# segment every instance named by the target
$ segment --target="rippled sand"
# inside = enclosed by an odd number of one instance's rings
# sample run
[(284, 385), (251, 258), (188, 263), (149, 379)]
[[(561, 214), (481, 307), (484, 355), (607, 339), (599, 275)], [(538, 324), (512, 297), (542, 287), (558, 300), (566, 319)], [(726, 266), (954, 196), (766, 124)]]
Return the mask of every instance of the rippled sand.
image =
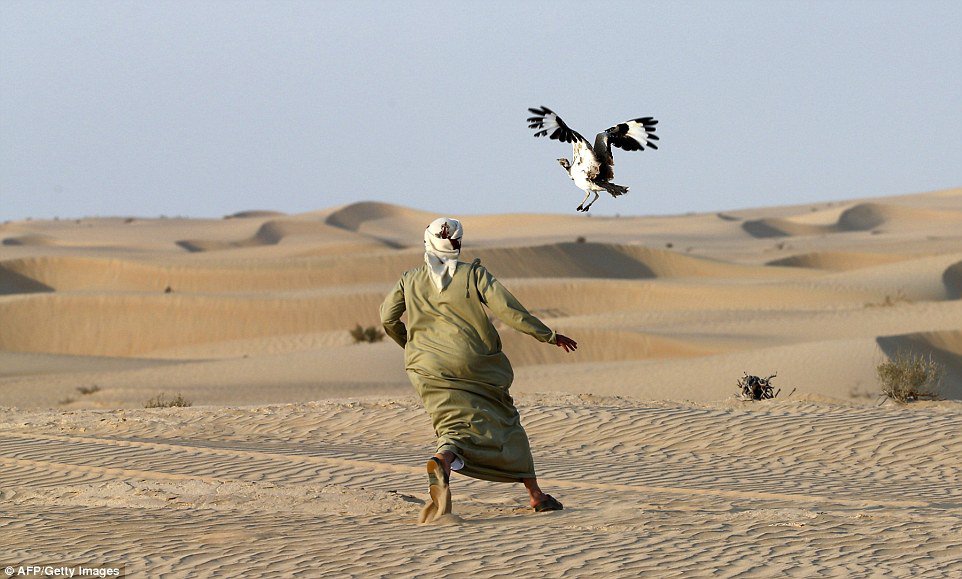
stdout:
[[(548, 215), (465, 216), (465, 258), (481, 257), (484, 264), (550, 326), (576, 338), (582, 347), (572, 356), (503, 329), (504, 344), (517, 372), (514, 386), (543, 487), (566, 504), (563, 512), (534, 514), (521, 487), (453, 477), (454, 514), (429, 527), (415, 524), (427, 490), (422, 464), (433, 449), (431, 428), (404, 375), (401, 350), (391, 343), (354, 345), (346, 329), (377, 323), (376, 307), (402, 270), (419, 265), (421, 231), (435, 214), (370, 202), (293, 216), (254, 210), (219, 220), (109, 218), (0, 224), (0, 565), (78, 561), (90, 563), (123, 562), (134, 577), (236, 576), (257, 573), (345, 576), (722, 576), (962, 576), (962, 214), (962, 189), (920, 195), (682, 216), (610, 218)], [(875, 365), (902, 349), (930, 355), (945, 366), (944, 401), (878, 405)], [(735, 382), (745, 372), (775, 377), (782, 394), (773, 402), (735, 402)], [(163, 392), (192, 400), (190, 408), (143, 409), (145, 401)]]

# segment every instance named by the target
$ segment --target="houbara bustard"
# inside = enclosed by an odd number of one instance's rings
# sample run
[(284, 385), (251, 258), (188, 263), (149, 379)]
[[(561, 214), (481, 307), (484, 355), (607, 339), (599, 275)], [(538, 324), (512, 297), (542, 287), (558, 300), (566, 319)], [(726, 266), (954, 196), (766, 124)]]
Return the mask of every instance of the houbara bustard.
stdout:
[[(534, 116), (528, 118), (529, 128), (536, 129), (535, 137), (547, 136), (551, 139), (573, 144), (573, 160), (562, 158), (557, 160), (566, 171), (577, 187), (585, 191), (585, 197), (576, 210), (587, 212), (599, 196), (598, 191), (606, 190), (615, 197), (628, 193), (629, 187), (612, 183), (614, 162), (611, 152), (611, 145), (627, 151), (643, 150), (647, 147), (653, 149), (659, 148), (653, 142), (660, 138), (654, 134), (657, 121), (651, 117), (638, 118), (623, 122), (597, 134), (593, 147), (582, 135), (568, 127), (558, 115), (543, 105), (540, 109), (528, 108)], [(586, 205), (585, 203), (593, 193), (595, 197)]]

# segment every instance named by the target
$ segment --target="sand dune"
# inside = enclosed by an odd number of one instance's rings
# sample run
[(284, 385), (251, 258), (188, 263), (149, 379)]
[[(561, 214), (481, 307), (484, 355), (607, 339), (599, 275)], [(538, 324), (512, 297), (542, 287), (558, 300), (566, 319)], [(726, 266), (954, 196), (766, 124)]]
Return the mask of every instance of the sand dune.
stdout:
[(281, 217), (287, 215), (281, 212), (266, 210), (245, 210), (247, 211), (242, 211), (226, 216), (225, 219), (239, 219)]
[(767, 265), (779, 266), (796, 267), (843, 271), (886, 264), (911, 259), (909, 255), (878, 254), (850, 252), (812, 252), (769, 261)]
[(859, 268), (854, 270), (831, 273), (823, 277), (818, 283), (848, 288), (860, 288), (873, 291), (880, 295), (887, 296), (891, 299), (928, 300), (942, 300), (951, 298), (946, 282), (947, 270), (962, 257), (962, 253), (953, 253), (931, 256), (917, 256), (911, 259), (882, 265)]
[[(324, 223), (400, 246), (420, 248), (424, 227), (439, 216), (433, 213), (391, 204), (375, 202), (359, 202), (338, 209), (327, 214)], [(573, 241), (574, 237), (566, 232), (566, 226), (578, 224), (585, 229), (587, 219), (566, 215), (483, 215), (479, 216), (464, 216), (462, 222), (468, 235), (467, 248), (473, 244), (491, 242), (510, 243), (514, 240), (523, 239), (528, 243), (537, 243), (536, 239), (562, 237)]]
[(878, 293), (802, 283), (797, 284), (772, 282), (750, 283), (728, 280), (723, 280), (713, 283), (682, 280), (634, 281), (612, 280), (529, 280), (511, 280), (510, 290), (526, 303), (538, 304), (537, 310), (553, 317), (577, 316), (607, 312), (623, 313), (644, 312), (688, 312), (697, 318), (702, 312), (723, 310), (748, 312), (753, 310), (786, 309), (810, 309), (847, 303), (861, 305), (874, 298)]
[(127, 358), (94, 358), (86, 356), (80, 356), (22, 353), (0, 351), (0, 377), (15, 376), (39, 376), (48, 377), (55, 374), (75, 374), (87, 372), (106, 371), (123, 371), (148, 367), (169, 366), (176, 362)]
[(40, 235), (47, 239), (42, 244), (26, 246), (3, 245), (0, 258), (74, 255), (84, 257), (101, 255), (142, 257), (152, 255), (170, 259), (185, 251), (176, 244), (182, 239), (202, 238), (212, 243), (219, 242), (227, 243), (234, 240), (247, 238), (253, 235), (265, 218), (237, 219), (135, 218), (87, 218), (73, 220), (31, 221), (10, 223), (6, 228), (8, 232), (16, 232), (9, 237), (18, 237)]
[[(0, 398), (0, 406), (28, 406), (57, 407), (74, 410), (88, 408), (142, 408), (149, 399), (165, 393), (170, 397), (180, 394), (196, 405), (227, 405), (239, 398), (254, 404), (275, 404), (287, 401), (305, 402), (336, 397), (379, 396), (405, 396), (413, 391), (403, 369), (403, 351), (392, 343), (327, 346), (276, 353), (260, 351), (249, 343), (236, 342), (232, 351), (215, 351), (209, 359), (185, 358), (182, 354), (188, 346), (181, 347), (179, 358), (123, 358), (92, 359), (88, 357), (29, 354), (11, 354), (15, 356), (31, 356), (49, 365), (49, 372), (36, 372), (37, 365), (28, 366), (21, 360), (19, 370), (35, 373), (16, 374), (7, 378)], [(78, 388), (90, 388), (98, 386), (97, 392), (83, 394)], [(78, 357), (92, 360), (85, 365), (78, 362)], [(178, 350), (168, 355), (174, 357)]]
[(344, 267), (351, 259), (340, 257), (329, 259), (286, 259), (282, 261), (177, 264), (171, 265), (149, 261), (124, 260), (107, 258), (47, 257), (0, 261), (0, 285), (2, 293), (18, 293), (32, 291), (130, 291), (161, 293), (170, 287), (173, 292), (228, 294), (272, 291), (286, 292), (351, 284), (395, 281), (401, 272), (417, 263), (415, 254), (403, 255), (368, 255), (364, 260), (367, 267), (356, 269)]
[[(519, 401), (543, 486), (567, 505), (563, 512), (535, 516), (519, 488), (454, 477), (454, 511), (431, 529), (414, 524), (425, 497), (424, 460), (433, 450), (434, 433), (404, 371), (404, 351), (390, 340), (354, 345), (349, 328), (378, 325), (378, 305), (404, 270), (422, 265), (421, 234), (435, 213), (370, 201), (295, 215), (246, 210), (221, 219), (113, 217), (0, 224), (0, 485), (0, 510), (17, 514), (0, 522), (3, 553), (11, 564), (76, 559), (125, 562), (132, 576), (182, 577), (304, 573), (331, 576), (847, 576), (940, 577), (962, 575), (962, 442), (962, 188), (916, 195), (661, 217), (604, 217), (520, 214), (465, 216), (465, 261), (478, 257), (535, 315), (581, 344), (573, 355), (516, 333), (494, 319), (516, 374), (510, 393)], [(876, 366), (899, 351), (923, 352), (946, 366), (944, 400), (900, 405), (879, 400)], [(745, 372), (774, 378), (780, 397), (768, 402), (736, 402), (736, 381)], [(145, 402), (161, 394), (188, 398), (192, 408), (143, 409)]]
[[(420, 250), (385, 252), (382, 244), (377, 251), (361, 254), (291, 258), (282, 261), (236, 262), (167, 265), (149, 261), (51, 256), (0, 261), (0, 293), (15, 293), (34, 291), (133, 291), (160, 292), (169, 287), (178, 292), (231, 293), (272, 290), (281, 291), (377, 282), (392, 283), (405, 270), (423, 263)], [(465, 259), (481, 258), (483, 264), (501, 278), (588, 278), (631, 279), (683, 277), (780, 278), (803, 277), (798, 271), (781, 272), (768, 268), (744, 266), (638, 246), (591, 243), (563, 243), (543, 246), (465, 250)]]
[[(590, 242), (624, 245), (643, 245), (664, 247), (670, 243), (681, 250), (708, 242), (716, 243), (719, 237), (726, 237), (740, 232), (739, 226), (720, 219), (714, 214), (649, 217), (618, 216), (614, 217), (594, 217), (590, 215), (554, 214), (493, 214), (456, 216), (462, 221), (466, 233), (464, 249), (470, 252), (480, 248), (534, 246), (573, 242), (581, 238)], [(401, 247), (419, 249), (425, 225), (440, 215), (389, 204), (362, 202), (335, 210), (308, 214), (349, 231)]]
[(325, 245), (335, 244), (343, 251), (355, 251), (359, 248), (369, 249), (383, 247), (384, 243), (363, 237), (346, 235), (339, 231), (333, 231), (331, 226), (321, 222), (296, 220), (272, 220), (264, 222), (252, 237), (233, 241), (196, 239), (178, 240), (177, 244), (190, 252), (219, 251), (241, 248), (277, 245), (283, 242), (290, 243), (292, 239), (307, 238), (314, 244), (321, 243)]
[(728, 349), (719, 343), (702, 342), (667, 338), (655, 335), (623, 330), (606, 330), (583, 328), (578, 328), (577, 332), (578, 340), (583, 343), (580, 354), (577, 359), (567, 356), (559, 349), (549, 347), (507, 330), (502, 331), (504, 347), (514, 365), (523, 366), (550, 364), (565, 364), (650, 359), (700, 357)]
[[(0, 328), (0, 350), (103, 356), (132, 356), (193, 344), (324, 331), (346, 331), (356, 324), (377, 325), (377, 309), (390, 287), (381, 285), (377, 290), (352, 287), (275, 297), (165, 293), (66, 294), (36, 293), (0, 298), (0, 314), (5, 322)], [(833, 303), (842, 299), (839, 290), (777, 284), (752, 288), (750, 292), (736, 284), (724, 284), (716, 287), (683, 283), (643, 286), (627, 282), (562, 280), (524, 283), (517, 279), (510, 287), (523, 300), (541, 305), (537, 310), (546, 319), (606, 311), (732, 309), (747, 310)], [(872, 294), (854, 292), (846, 299), (860, 304), (871, 298)], [(56, 323), (38, 323), (38, 320), (56, 320)]]
[(47, 235), (39, 234), (27, 234), (27, 235), (7, 237), (3, 239), (3, 244), (11, 246), (51, 246), (60, 245), (57, 239)]
[(943, 280), (951, 299), (958, 299), (962, 298), (962, 261), (947, 267), (943, 274)]
[(470, 256), (480, 257), (483, 264), (500, 277), (513, 278), (527, 278), (580, 277), (618, 279), (672, 278), (676, 277), (757, 278), (791, 278), (796, 272), (775, 272), (766, 268), (745, 266), (708, 259), (688, 256), (671, 251), (650, 248), (638, 245), (627, 245), (587, 243), (561, 243), (542, 246), (511, 248), (498, 248), (471, 252)]
[(883, 226), (898, 228), (929, 225), (962, 225), (962, 211), (933, 210), (929, 209), (880, 203), (859, 203), (841, 212), (835, 223), (821, 223), (825, 214), (813, 215), (802, 215), (783, 218), (773, 218), (745, 221), (742, 226), (744, 230), (754, 237), (804, 236), (848, 232), (870, 231)]
[(23, 267), (23, 260), (12, 260), (5, 262), (0, 262), (0, 295), (22, 293), (29, 293), (49, 291), (53, 291), (52, 287), (38, 281), (36, 273), (29, 271), (29, 268)]
[(922, 223), (936, 224), (941, 223), (962, 224), (962, 212), (909, 207), (878, 203), (862, 203), (844, 211), (840, 216), (837, 227), (845, 231), (867, 231), (885, 225), (912, 225)]
[(325, 221), (326, 224), (342, 228), (351, 231), (358, 231), (365, 225), (370, 225), (378, 221), (389, 220), (403, 227), (415, 227), (409, 231), (415, 233), (411, 238), (416, 239), (420, 236), (415, 234), (422, 232), (426, 224), (437, 217), (426, 212), (386, 203), (374, 202), (360, 202), (349, 205), (329, 214)]
[[(363, 300), (351, 293), (329, 295), (322, 298), (252, 298), (209, 296), (192, 296), (162, 293), (156, 296), (133, 294), (101, 295), (62, 295), (40, 294), (0, 298), (0, 316), (5, 320), (0, 329), (0, 349), (19, 352), (36, 352), (98, 356), (132, 356), (183, 345), (334, 329), (349, 329), (359, 322), (366, 325), (377, 322), (377, 308), (384, 296), (368, 293)], [(37, 323), (41, 320), (56, 320), (56, 323)]]
[(774, 218), (747, 221), (742, 224), (743, 230), (753, 237), (760, 238), (821, 235), (838, 232), (834, 225), (816, 225), (794, 222), (788, 219)]

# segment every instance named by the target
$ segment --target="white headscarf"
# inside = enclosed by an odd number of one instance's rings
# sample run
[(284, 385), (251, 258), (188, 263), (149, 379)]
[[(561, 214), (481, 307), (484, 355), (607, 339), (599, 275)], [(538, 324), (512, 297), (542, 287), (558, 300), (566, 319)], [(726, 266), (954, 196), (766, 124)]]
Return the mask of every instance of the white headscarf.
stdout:
[(434, 283), (440, 291), (444, 290), (452, 279), (460, 254), (461, 240), (463, 233), (462, 225), (458, 220), (449, 218), (438, 218), (427, 227), (424, 233), (424, 242), (425, 250), (424, 259), (429, 268), (429, 272)]

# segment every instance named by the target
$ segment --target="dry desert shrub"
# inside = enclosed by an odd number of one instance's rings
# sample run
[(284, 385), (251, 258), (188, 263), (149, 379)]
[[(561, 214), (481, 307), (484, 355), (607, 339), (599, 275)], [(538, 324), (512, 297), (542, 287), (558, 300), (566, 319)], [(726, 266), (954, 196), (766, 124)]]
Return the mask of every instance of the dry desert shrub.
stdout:
[(897, 293), (893, 296), (887, 293), (883, 301), (877, 302), (870, 302), (865, 304), (865, 307), (890, 307), (905, 303), (912, 303), (912, 300), (908, 298), (904, 292), (901, 289), (896, 292)]
[(189, 407), (193, 404), (178, 393), (175, 398), (167, 401), (165, 393), (162, 393), (157, 396), (148, 400), (144, 407), (147, 408), (159, 408), (182, 407)]
[(920, 399), (938, 399), (944, 368), (941, 364), (932, 359), (930, 355), (915, 354), (898, 351), (894, 358), (880, 363), (877, 367), (877, 374), (879, 381), (882, 395), (902, 403)]
[(385, 335), (380, 329), (375, 326), (371, 326), (364, 328), (359, 324), (353, 329), (349, 331), (355, 343), (372, 343), (382, 341)]

